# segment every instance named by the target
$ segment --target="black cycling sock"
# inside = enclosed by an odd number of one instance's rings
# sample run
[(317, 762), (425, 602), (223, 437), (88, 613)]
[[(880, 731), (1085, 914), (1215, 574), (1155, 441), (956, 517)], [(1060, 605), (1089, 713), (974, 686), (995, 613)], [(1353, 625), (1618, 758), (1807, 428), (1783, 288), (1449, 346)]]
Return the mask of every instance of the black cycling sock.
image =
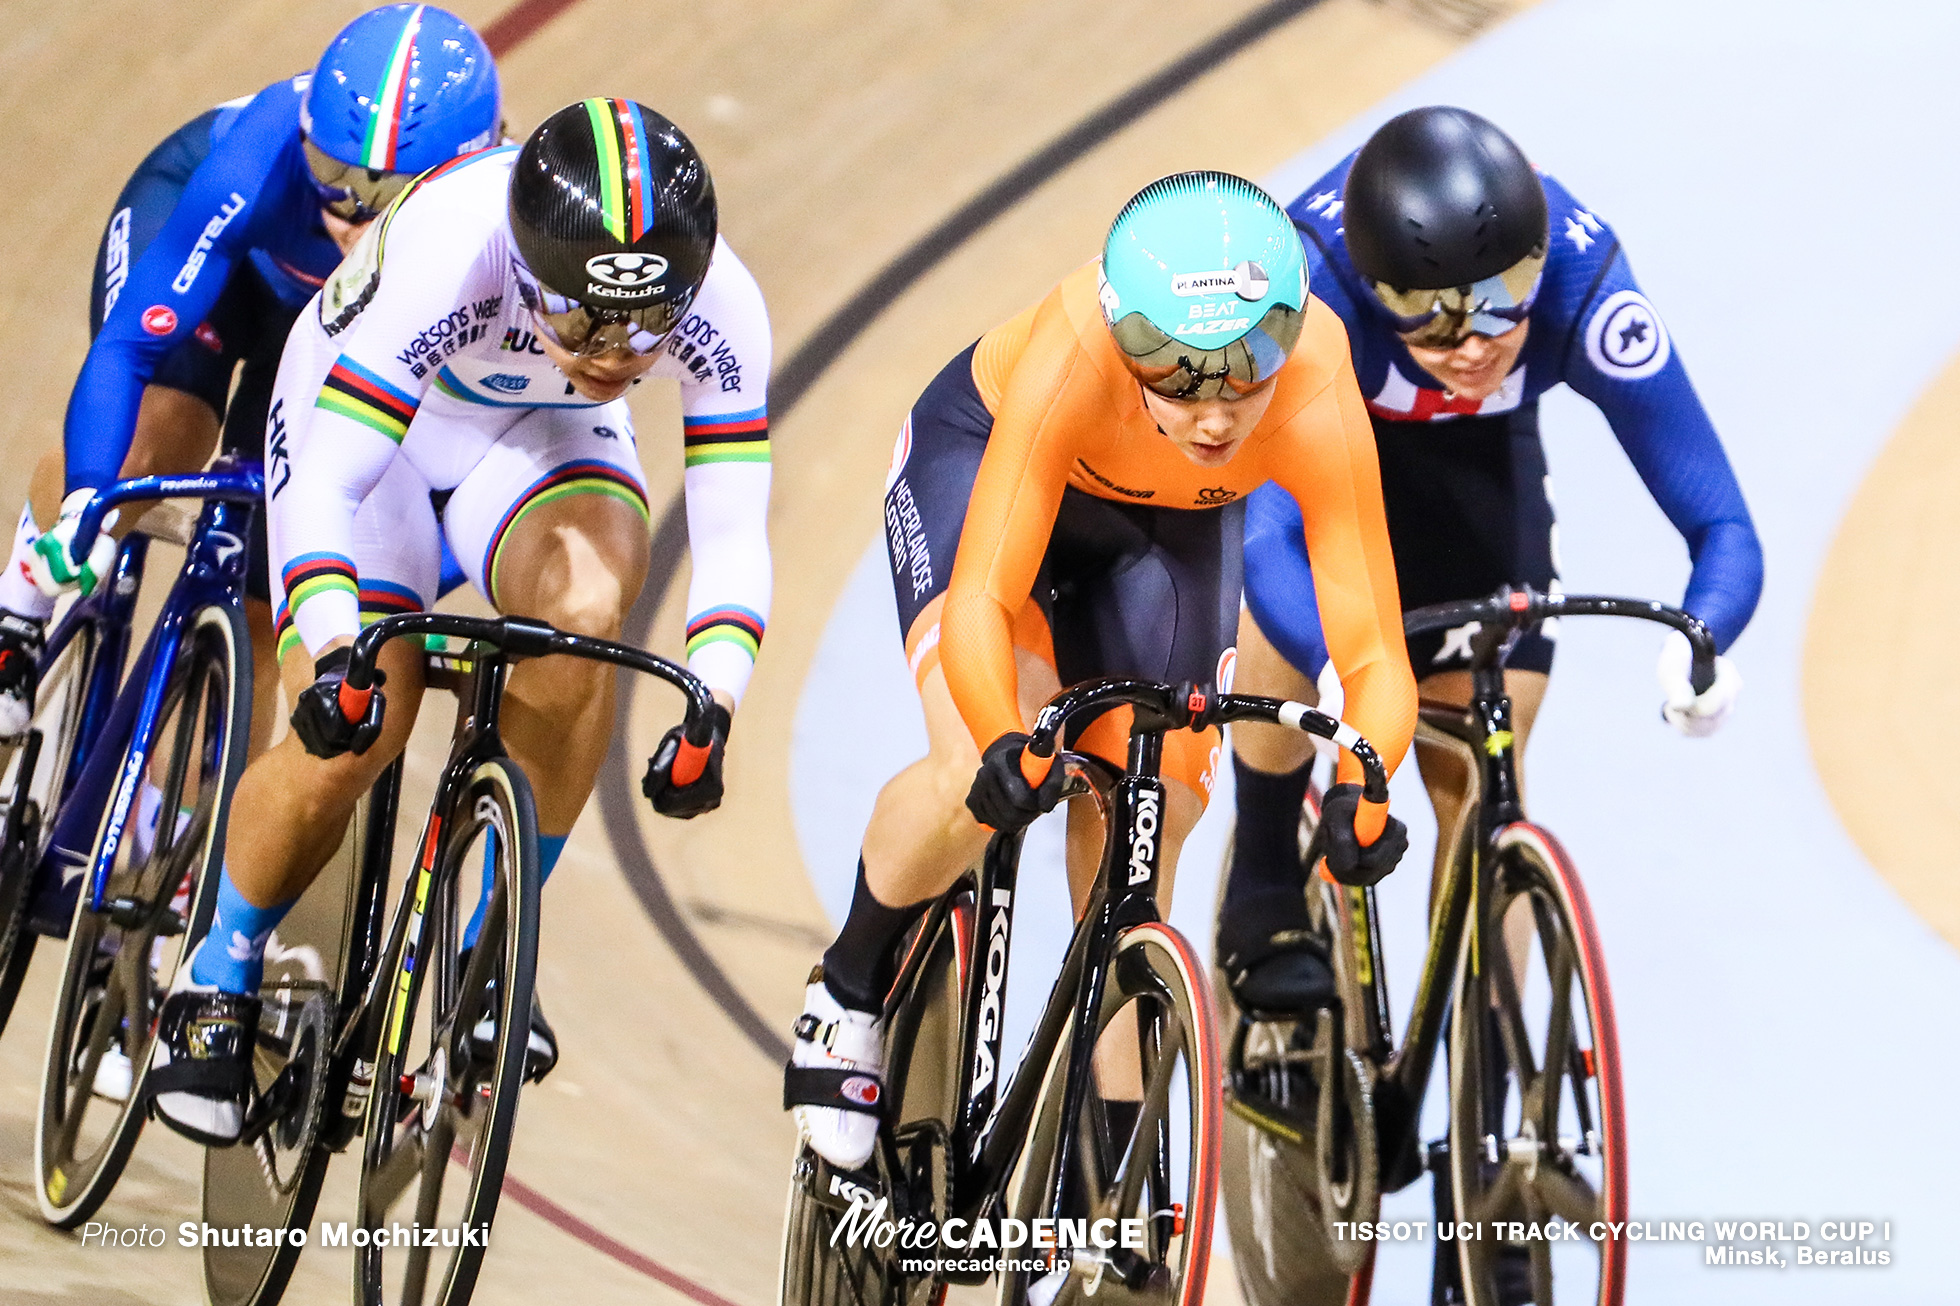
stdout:
[(1236, 808), (1234, 851), (1222, 909), (1229, 915), (1258, 899), (1269, 899), (1284, 894), (1301, 895), (1306, 880), (1299, 856), (1298, 823), (1314, 760), (1312, 756), (1295, 771), (1275, 774), (1254, 769), (1235, 750), (1233, 756)]
[(867, 885), (864, 866), (860, 857), (850, 911), (836, 939), (824, 955), (822, 965), (826, 987), (843, 1006), (860, 1011), (878, 1013), (896, 973), (895, 945), (902, 934), (926, 907), (924, 903), (895, 908), (879, 902)]

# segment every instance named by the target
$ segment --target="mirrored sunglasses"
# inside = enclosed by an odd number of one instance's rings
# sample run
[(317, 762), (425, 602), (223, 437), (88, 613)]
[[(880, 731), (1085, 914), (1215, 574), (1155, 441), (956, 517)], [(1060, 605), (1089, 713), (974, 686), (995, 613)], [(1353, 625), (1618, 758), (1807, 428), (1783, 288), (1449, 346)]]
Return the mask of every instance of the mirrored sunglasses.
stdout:
[(1542, 246), (1505, 271), (1467, 286), (1438, 289), (1401, 290), (1380, 282), (1369, 282), (1371, 290), (1393, 319), (1395, 332), (1411, 347), (1453, 349), (1472, 335), (1498, 336), (1509, 332), (1527, 320), (1541, 286), (1547, 251)]
[(347, 222), (364, 223), (375, 219), (407, 186), (415, 174), (373, 170), (344, 162), (327, 154), (308, 139), (303, 139), (303, 149), (316, 191), (324, 209)]
[(1304, 318), (1299, 310), (1277, 303), (1267, 310), (1256, 325), (1229, 345), (1207, 350), (1167, 334), (1138, 311), (1126, 314), (1111, 325), (1111, 332), (1130, 370), (1151, 390), (1170, 399), (1189, 401), (1245, 395), (1265, 384), (1283, 368), (1300, 334)]

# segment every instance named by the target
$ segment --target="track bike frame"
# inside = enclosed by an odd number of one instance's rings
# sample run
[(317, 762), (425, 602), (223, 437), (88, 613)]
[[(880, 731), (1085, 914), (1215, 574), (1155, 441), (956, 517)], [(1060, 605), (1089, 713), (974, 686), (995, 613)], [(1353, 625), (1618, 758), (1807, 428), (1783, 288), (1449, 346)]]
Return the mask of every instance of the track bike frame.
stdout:
[[(394, 1011), (395, 977), (379, 965), (415, 929), (410, 965), (432, 963), (434, 980), (446, 984), (457, 955), (454, 913), (435, 910), (432, 904), (452, 902), (453, 882), (437, 880), (442, 818), (481, 762), (506, 755), (498, 730), (501, 701), (511, 662), (534, 657), (569, 655), (625, 667), (666, 680), (688, 696), (683, 735), (688, 745), (705, 751), (712, 738), (710, 690), (681, 666), (626, 645), (560, 632), (545, 624), (514, 618), (487, 619), (419, 612), (387, 618), (368, 627), (356, 641), (345, 682), (356, 690), (372, 688), (379, 649), (393, 638), (437, 635), (469, 641), (468, 708), (459, 717), (448, 760), (438, 781), (413, 870), (405, 882), (385, 940), (384, 919), (399, 800), (401, 761), (391, 764), (370, 793), (375, 802), (364, 832), (342, 992), (343, 1010), (327, 1056), (326, 1111), (338, 1101), (341, 1124), (329, 1122), (322, 1141), (337, 1150), (358, 1132), (373, 1066), (362, 1058), (386, 1036), (405, 1039), (408, 1030), (388, 1030), (387, 1023)], [(248, 1136), (290, 1110), (306, 1067), (290, 1061), (266, 1092), (265, 1104), (247, 1125)], [(431, 921), (438, 934), (431, 942), (424, 932)]]
[[(1125, 771), (1106, 791), (1095, 782), (1106, 764), (1068, 753), (1056, 761), (1071, 770), (1064, 796), (1095, 795), (1107, 830), (1097, 881), (1017, 1071), (1004, 1089), (999, 1085), (1007, 965), (1022, 834), (996, 834), (990, 842), (976, 884), (976, 905), (966, 955), (980, 962), (967, 968), (962, 1003), (959, 1066), (960, 1103), (948, 1143), (953, 1215), (976, 1220), (1003, 1193), (1030, 1129), (1044, 1074), (1065, 1031), (1071, 1031), (1056, 1163), (1041, 1214), (1059, 1217), (1079, 1135), (1069, 1124), (1079, 1118), (1090, 1090), (1098, 1014), (1117, 942), (1126, 930), (1159, 920), (1156, 898), (1164, 788), (1159, 776), (1164, 731), (1244, 719), (1277, 721), (1338, 742), (1355, 753), (1367, 772), (1366, 796), (1378, 803), (1387, 799), (1386, 775), (1373, 748), (1349, 727), (1303, 706), (1265, 698), (1215, 694), (1207, 687), (1107, 679), (1066, 689), (1040, 712), (1026, 750), (1035, 757), (1051, 757), (1069, 720), (1128, 705), (1136, 711)], [(903, 1003), (930, 949), (916, 946), (902, 962), (892, 1003)], [(1159, 1192), (1168, 1190), (1167, 1127), (1162, 1121), (1151, 1180)], [(957, 894), (958, 889), (937, 901), (919, 939), (931, 940)], [(888, 1175), (903, 1174), (889, 1129), (879, 1132)], [(894, 1048), (889, 1063), (903, 1066), (909, 1050)]]
[[(1700, 693), (1713, 683), (1715, 650), (1712, 635), (1703, 623), (1685, 612), (1654, 602), (1594, 596), (1568, 596), (1505, 587), (1488, 599), (1441, 604), (1410, 612), (1404, 619), (1408, 635), (1469, 627), (1473, 693), (1467, 707), (1423, 702), (1419, 721), (1433, 743), (1439, 736), (1459, 742), (1474, 760), (1472, 817), (1464, 821), (1433, 897), (1427, 950), (1401, 1045), (1396, 1047), (1390, 1018), (1375, 889), (1334, 885), (1343, 909), (1344, 955), (1338, 959), (1351, 977), (1360, 1002), (1346, 1004), (1344, 1040), (1380, 1071), (1372, 1090), (1384, 1190), (1393, 1191), (1415, 1181), (1425, 1170), (1418, 1119), (1443, 1031), (1465, 929), (1473, 929), (1471, 965), (1477, 965), (1475, 947), (1492, 934), (1491, 922), (1472, 918), (1480, 903), (1490, 902), (1497, 839), (1506, 826), (1525, 819), (1518, 783), (1511, 701), (1504, 687), (1504, 664), (1523, 631), (1546, 619), (1565, 616), (1604, 615), (1644, 619), (1680, 630), (1692, 648), (1691, 684)], [(1319, 834), (1307, 860), (1315, 864)]]
[[(75, 603), (48, 637), (39, 666), (45, 673), (85, 628), (97, 641), (77, 727), (78, 745), (70, 751), (65, 773), (49, 791), (58, 795), (50, 836), (32, 871), (27, 927), (44, 936), (66, 938), (79, 891), (88, 893), (88, 910), (102, 912), (107, 883), (155, 738), (168, 688), (172, 660), (189, 617), (206, 606), (241, 609), (252, 514), (264, 495), (260, 466), (226, 455), (206, 473), (137, 478), (116, 483), (96, 495), (78, 521), (74, 547), (85, 552), (98, 535), (104, 515), (121, 504), (149, 499), (198, 498), (206, 501), (188, 540), (186, 559), (126, 683), (122, 680), (149, 539), (134, 533), (122, 543), (112, 572), (92, 595)], [(36, 731), (27, 740), (9, 814), (10, 833), (25, 834), (24, 806), (43, 742)]]

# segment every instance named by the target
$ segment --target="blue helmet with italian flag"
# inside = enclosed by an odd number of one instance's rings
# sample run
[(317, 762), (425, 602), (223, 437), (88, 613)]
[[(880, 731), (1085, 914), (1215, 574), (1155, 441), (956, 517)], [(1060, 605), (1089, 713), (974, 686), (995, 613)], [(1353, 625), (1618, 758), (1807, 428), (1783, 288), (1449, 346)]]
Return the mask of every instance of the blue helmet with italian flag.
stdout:
[(346, 26), (328, 46), (310, 80), (300, 111), (305, 153), (324, 205), (339, 218), (359, 222), (374, 217), (415, 175), (496, 141), (501, 121), (500, 85), (494, 59), (479, 34), (455, 15), (433, 5), (397, 4), (370, 10)]
[(1305, 254), (1298, 233), (1280, 205), (1255, 184), (1229, 173), (1196, 170), (1160, 178), (1135, 195), (1116, 216), (1105, 241), (1099, 283), (1101, 310), (1126, 364), (1142, 383), (1168, 398), (1189, 400), (1241, 395), (1262, 386), (1281, 369), (1299, 337), (1306, 300)]

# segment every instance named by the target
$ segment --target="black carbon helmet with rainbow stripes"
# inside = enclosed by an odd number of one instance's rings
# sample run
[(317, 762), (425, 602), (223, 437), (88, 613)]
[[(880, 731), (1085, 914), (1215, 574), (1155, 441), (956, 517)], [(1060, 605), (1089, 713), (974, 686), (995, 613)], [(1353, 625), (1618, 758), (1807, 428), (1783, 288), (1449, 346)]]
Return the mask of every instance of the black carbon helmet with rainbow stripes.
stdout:
[(666, 117), (632, 100), (592, 98), (561, 109), (545, 120), (524, 143), (509, 179), (508, 218), (521, 260), (552, 302), (544, 312), (578, 306), (599, 315), (629, 317), (637, 329), (660, 337), (680, 322), (708, 272), (719, 228), (715, 192), (709, 169), (688, 137)]

